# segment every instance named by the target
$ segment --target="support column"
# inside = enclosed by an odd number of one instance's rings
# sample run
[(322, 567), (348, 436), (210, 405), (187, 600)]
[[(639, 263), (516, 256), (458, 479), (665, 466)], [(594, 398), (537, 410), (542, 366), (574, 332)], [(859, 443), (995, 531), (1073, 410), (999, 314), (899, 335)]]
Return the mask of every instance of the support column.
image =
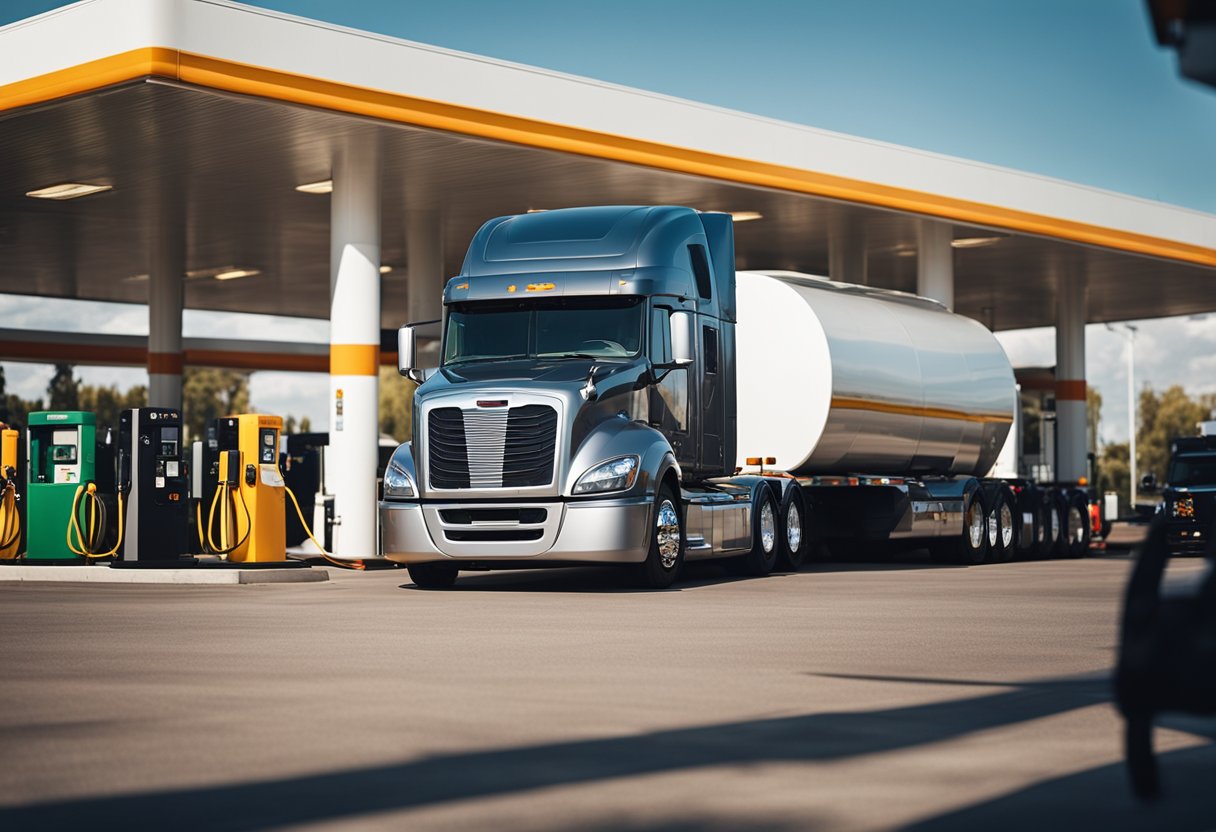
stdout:
[(183, 196), (166, 195), (153, 225), (153, 237), (149, 254), (149, 332), (147, 365), (149, 377), (148, 402), (150, 406), (181, 409), (183, 360), (182, 337), (184, 282), (186, 267), (186, 226)]
[(354, 559), (371, 557), (377, 554), (376, 527), (376, 482), (378, 459), (378, 377), (381, 313), (380, 274), (380, 209), (378, 148), (372, 144), (340, 150), (334, 159), (331, 207), (330, 422), (326, 486), (334, 496), (335, 520), (332, 549), (339, 558)]
[(1076, 271), (1060, 274), (1057, 284), (1056, 363), (1056, 424), (1057, 442), (1055, 479), (1064, 482), (1077, 482), (1088, 474), (1087, 460), (1087, 395), (1085, 353), (1085, 328), (1087, 313), (1085, 276)]
[(442, 289), (448, 276), (444, 271), (441, 228), (438, 210), (408, 210), (406, 219), (407, 227), (406, 232), (408, 322), (420, 322), (440, 319), (442, 312)]
[(954, 280), (952, 238), (952, 229), (948, 224), (935, 220), (921, 219), (918, 227), (917, 294), (939, 301), (952, 310), (954, 305)]
[(868, 266), (864, 235), (856, 221), (846, 217), (832, 219), (829, 225), (829, 278), (834, 281), (868, 285)]

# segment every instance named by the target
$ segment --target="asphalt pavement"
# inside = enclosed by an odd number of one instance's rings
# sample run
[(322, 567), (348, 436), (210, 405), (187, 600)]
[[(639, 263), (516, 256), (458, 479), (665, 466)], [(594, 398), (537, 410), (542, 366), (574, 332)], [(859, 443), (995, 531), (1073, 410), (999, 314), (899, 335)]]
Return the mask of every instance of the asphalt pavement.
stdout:
[[(671, 592), (632, 591), (617, 573), (586, 569), (463, 575), (454, 591), (416, 590), (404, 570), (332, 571), (330, 582), (304, 585), (174, 586), (38, 584), (0, 585), (0, 829), (209, 829), (612, 830), (1001, 829), (1005, 828), (1204, 829), (1216, 828), (1216, 723), (1173, 719), (1156, 730), (1166, 796), (1151, 807), (1129, 797), (1109, 684), (1121, 594), (1131, 564), (1124, 555), (1085, 559), (948, 568), (917, 560), (888, 564), (818, 564), (799, 574), (736, 580), (716, 566), (700, 566)], [(1170, 570), (1184, 577), (1199, 572), (1200, 561), (1179, 561)]]

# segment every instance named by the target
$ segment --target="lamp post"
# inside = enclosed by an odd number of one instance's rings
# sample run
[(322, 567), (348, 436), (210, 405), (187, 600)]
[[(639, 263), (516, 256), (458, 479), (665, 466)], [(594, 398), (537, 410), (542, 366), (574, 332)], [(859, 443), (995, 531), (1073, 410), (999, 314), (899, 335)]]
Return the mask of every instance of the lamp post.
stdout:
[(1123, 329), (1117, 329), (1112, 324), (1106, 323), (1106, 329), (1124, 336), (1127, 340), (1127, 359), (1129, 430), (1130, 508), (1134, 513), (1137, 497), (1136, 432), (1137, 427), (1134, 376), (1134, 342), (1138, 328), (1131, 324), (1125, 323), (1119, 324)]

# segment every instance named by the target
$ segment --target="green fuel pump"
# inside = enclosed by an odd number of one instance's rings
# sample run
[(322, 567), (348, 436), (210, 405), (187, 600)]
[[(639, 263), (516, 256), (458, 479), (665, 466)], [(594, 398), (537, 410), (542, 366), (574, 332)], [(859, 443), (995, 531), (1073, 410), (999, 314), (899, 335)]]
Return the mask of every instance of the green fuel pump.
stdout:
[[(26, 505), (27, 525), (26, 561), (80, 561), (69, 546), (66, 531), (79, 487), (94, 482), (99, 499), (112, 502), (114, 490), (114, 449), (107, 430), (99, 445), (95, 414), (81, 411), (31, 412), (27, 429), (28, 469)], [(85, 518), (81, 520), (87, 528), (93, 520)]]

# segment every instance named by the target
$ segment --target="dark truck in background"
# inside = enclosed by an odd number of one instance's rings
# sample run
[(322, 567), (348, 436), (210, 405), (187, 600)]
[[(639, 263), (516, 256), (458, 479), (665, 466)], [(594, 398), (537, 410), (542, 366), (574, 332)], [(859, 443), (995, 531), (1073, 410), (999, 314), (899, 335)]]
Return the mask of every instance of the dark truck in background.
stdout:
[[(1171, 445), (1171, 455), (1164, 484), (1160, 486), (1162, 497), (1158, 510), (1164, 513), (1166, 520), (1166, 548), (1170, 556), (1184, 554), (1201, 555), (1205, 553), (1216, 515), (1216, 435), (1176, 438)], [(1159, 487), (1154, 475), (1148, 474), (1141, 482), (1145, 490), (1155, 490)]]

